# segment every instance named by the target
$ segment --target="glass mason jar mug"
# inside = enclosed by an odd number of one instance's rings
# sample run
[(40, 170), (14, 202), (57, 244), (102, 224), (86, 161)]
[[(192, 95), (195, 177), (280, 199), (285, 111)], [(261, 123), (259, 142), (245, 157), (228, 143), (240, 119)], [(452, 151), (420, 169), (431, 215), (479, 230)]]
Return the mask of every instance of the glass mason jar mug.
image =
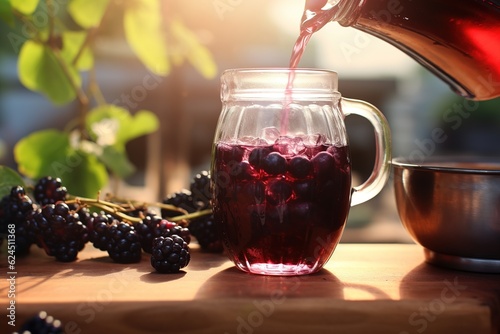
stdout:
[[(369, 200), (381, 190), (388, 179), (391, 155), (389, 127), (382, 113), (367, 102), (342, 98), (337, 89), (337, 73), (329, 71), (306, 69), (235, 69), (225, 71), (221, 77), (221, 98), (223, 106), (216, 129), (212, 155), (211, 176), (215, 222), (220, 232), (226, 253), (239, 269), (250, 273), (270, 275), (298, 275), (316, 272), (329, 260), (341, 237), (350, 207)], [(375, 129), (376, 147), (375, 165), (371, 175), (361, 186), (351, 186), (351, 163), (344, 119), (348, 114), (356, 114), (368, 119)]]

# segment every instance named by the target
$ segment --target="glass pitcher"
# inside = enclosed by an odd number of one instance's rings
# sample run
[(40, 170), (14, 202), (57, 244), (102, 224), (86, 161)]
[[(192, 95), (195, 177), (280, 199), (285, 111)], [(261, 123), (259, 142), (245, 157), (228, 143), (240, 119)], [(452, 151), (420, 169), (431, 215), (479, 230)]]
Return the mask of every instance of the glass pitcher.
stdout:
[(305, 11), (302, 19), (301, 30), (311, 35), (331, 20), (343, 26), (353, 27), (382, 39), (403, 51), (449, 85), (456, 93), (469, 99), (486, 100), (500, 96), (500, 0), (330, 0), (306, 0)]
[[(307, 69), (236, 69), (224, 71), (221, 78), (221, 98), (223, 106), (217, 125), (213, 147), (211, 171), (214, 216), (226, 253), (238, 268), (246, 272), (269, 275), (298, 275), (316, 272), (328, 261), (341, 237), (350, 207), (368, 200), (380, 192), (388, 179), (391, 156), (390, 135), (388, 124), (380, 111), (366, 102), (342, 98), (337, 88), (337, 73), (330, 71)], [(353, 187), (351, 183), (351, 164), (344, 117), (354, 113), (368, 119), (375, 129), (376, 147), (375, 165), (371, 175), (361, 186)]]

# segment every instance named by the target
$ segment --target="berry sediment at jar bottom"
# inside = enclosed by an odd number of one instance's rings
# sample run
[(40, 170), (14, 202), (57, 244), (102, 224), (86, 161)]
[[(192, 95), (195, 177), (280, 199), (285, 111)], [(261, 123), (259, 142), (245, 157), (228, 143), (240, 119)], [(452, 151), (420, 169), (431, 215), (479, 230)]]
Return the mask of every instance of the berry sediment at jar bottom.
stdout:
[[(215, 184), (214, 201), (214, 214), (222, 233), (222, 239), (229, 256), (242, 269), (248, 271), (259, 271), (258, 267), (273, 264), (310, 272), (318, 270), (329, 258), (339, 240), (346, 221), (350, 203), (351, 180), (348, 147), (323, 144), (304, 146), (299, 150), (282, 143), (269, 144), (256, 146), (227, 142), (220, 142), (216, 145), (212, 176)], [(250, 269), (247, 264), (257, 267)]]

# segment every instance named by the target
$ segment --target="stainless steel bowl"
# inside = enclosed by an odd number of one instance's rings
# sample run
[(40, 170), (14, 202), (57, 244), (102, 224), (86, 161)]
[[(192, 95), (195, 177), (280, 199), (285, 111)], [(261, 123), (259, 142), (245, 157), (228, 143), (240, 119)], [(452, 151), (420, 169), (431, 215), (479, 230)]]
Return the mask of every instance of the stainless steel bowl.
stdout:
[(415, 241), (424, 247), (426, 262), (455, 269), (479, 272), (500, 273), (500, 160), (476, 158), (442, 157), (429, 160), (421, 164), (414, 164), (403, 158), (393, 159), (394, 183), (397, 209), (403, 225)]

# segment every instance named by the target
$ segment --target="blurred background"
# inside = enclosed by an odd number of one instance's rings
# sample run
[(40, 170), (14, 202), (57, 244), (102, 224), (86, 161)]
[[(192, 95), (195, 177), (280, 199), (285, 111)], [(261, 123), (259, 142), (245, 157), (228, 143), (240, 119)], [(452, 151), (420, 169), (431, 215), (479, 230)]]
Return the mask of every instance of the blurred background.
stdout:
[[(219, 96), (219, 75), (224, 69), (242, 67), (287, 67), (293, 44), (297, 38), (304, 0), (201, 0), (193, 1), (167, 0), (163, 12), (164, 21), (179, 16), (210, 51), (217, 65), (218, 73), (214, 79), (205, 79), (188, 63), (175, 67), (167, 77), (160, 77), (148, 72), (127, 45), (119, 19), (110, 15), (95, 44), (97, 77), (107, 101), (120, 105), (132, 111), (147, 109), (156, 113), (161, 123), (159, 131), (153, 135), (135, 140), (128, 145), (127, 150), (138, 171), (122, 184), (122, 191), (133, 193), (136, 199), (158, 200), (189, 185), (190, 178), (198, 172), (209, 168), (212, 139), (221, 107)], [(338, 72), (340, 92), (343, 96), (369, 101), (384, 112), (392, 128), (394, 156), (408, 156), (418, 160), (434, 154), (448, 153), (500, 155), (500, 109), (498, 100), (479, 103), (465, 100), (451, 93), (448, 87), (399, 50), (376, 38), (356, 30), (329, 23), (311, 39), (299, 66), (330, 69)], [(7, 36), (8, 26), (0, 23), (0, 164), (16, 168), (12, 150), (19, 139), (36, 130), (48, 128), (63, 128), (77, 111), (74, 104), (55, 107), (45, 97), (27, 90), (19, 83), (16, 64), (18, 54)], [(392, 185), (390, 181), (383, 192), (373, 200), (352, 209), (343, 242), (408, 242), (409, 238), (401, 226), (396, 211)], [(347, 119), (355, 183), (360, 184), (372, 171), (374, 142), (372, 130), (366, 121), (353, 116)], [(432, 134), (437, 127), (443, 130), (445, 140), (435, 141)], [(445, 121), (451, 116), (456, 117), (454, 122)]]

